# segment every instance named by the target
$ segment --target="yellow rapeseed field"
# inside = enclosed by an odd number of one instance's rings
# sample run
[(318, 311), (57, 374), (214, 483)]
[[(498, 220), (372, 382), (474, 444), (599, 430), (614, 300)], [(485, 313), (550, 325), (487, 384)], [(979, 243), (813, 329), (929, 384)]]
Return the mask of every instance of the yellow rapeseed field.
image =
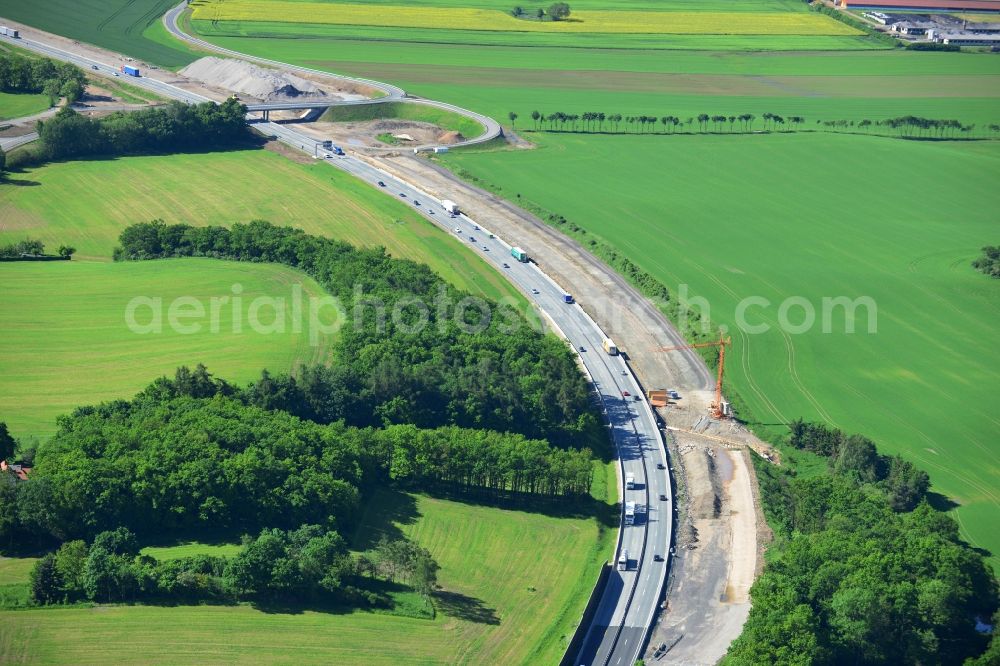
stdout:
[(733, 12), (574, 11), (570, 20), (555, 22), (539, 22), (516, 19), (504, 11), (467, 8), (417, 7), (298, 1), (283, 2), (279, 0), (196, 0), (192, 3), (194, 19), (214, 21), (259, 21), (324, 24), (519, 32), (772, 35), (855, 35), (861, 32), (821, 14), (798, 12)]

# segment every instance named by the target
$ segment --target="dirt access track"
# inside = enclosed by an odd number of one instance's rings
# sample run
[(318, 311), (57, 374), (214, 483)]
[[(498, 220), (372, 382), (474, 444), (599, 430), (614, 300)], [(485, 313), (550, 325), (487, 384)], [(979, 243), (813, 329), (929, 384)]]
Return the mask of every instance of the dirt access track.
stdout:
[(665, 605), (650, 641), (647, 657), (661, 643), (671, 646), (666, 655), (654, 663), (713, 664), (719, 661), (742, 629), (750, 608), (749, 589), (762, 563), (761, 548), (769, 537), (757, 496), (757, 485), (748, 447), (731, 449), (719, 438), (765, 451), (767, 447), (738, 424), (711, 422), (705, 418), (712, 403), (715, 377), (692, 351), (665, 353), (657, 351), (658, 347), (684, 345), (684, 341), (659, 309), (624, 279), (574, 241), (513, 204), (457, 178), (454, 174), (424, 158), (405, 155), (358, 156), (441, 199), (456, 200), (468, 215), (510, 243), (524, 248), (546, 273), (561, 284), (571, 288), (579, 303), (628, 355), (630, 365), (645, 388), (671, 388), (682, 394), (678, 405), (659, 411), (669, 425), (685, 430), (703, 431), (717, 439), (686, 432), (668, 431), (667, 439), (678, 492), (679, 512), (678, 533)]

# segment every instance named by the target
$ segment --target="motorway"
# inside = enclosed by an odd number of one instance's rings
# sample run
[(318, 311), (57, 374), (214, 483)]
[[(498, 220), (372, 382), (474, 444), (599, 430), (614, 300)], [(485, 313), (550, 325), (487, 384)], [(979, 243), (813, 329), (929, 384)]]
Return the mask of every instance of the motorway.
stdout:
[[(591, 379), (620, 458), (620, 487), (623, 501), (635, 501), (639, 508), (634, 525), (621, 527), (614, 562), (623, 550), (628, 550), (629, 562), (627, 571), (613, 570), (582, 648), (574, 663), (630, 666), (640, 657), (659, 602), (670, 560), (673, 500), (663, 439), (648, 401), (636, 398), (640, 388), (622, 356), (610, 356), (602, 350), (603, 332), (578, 304), (564, 303), (564, 290), (541, 271), (535, 263), (519, 263), (510, 254), (511, 247), (465, 215), (450, 217), (435, 198), (358, 158), (347, 155), (323, 160), (326, 164), (345, 171), (405, 203), (473, 249), (483, 260), (497, 268), (534, 303), (573, 346)], [(108, 76), (114, 76), (118, 66), (100, 63), (27, 38), (17, 40), (18, 45)], [(254, 122), (253, 128), (311, 156), (316, 152), (316, 141), (292, 127), (271, 122)], [(129, 82), (168, 97), (191, 103), (209, 101), (204, 97), (147, 77), (129, 78)], [(635, 489), (625, 490), (624, 476), (631, 474), (635, 480)], [(661, 555), (664, 561), (654, 561), (654, 555)]]
[(8, 152), (22, 145), (32, 142), (38, 138), (38, 132), (31, 132), (20, 136), (12, 137), (4, 137), (0, 138), (0, 147), (4, 152)]
[[(400, 198), (476, 251), (532, 300), (577, 351), (591, 379), (619, 453), (622, 476), (632, 474), (636, 481), (634, 490), (625, 490), (624, 478), (619, 479), (624, 501), (635, 501), (639, 508), (634, 526), (623, 526), (614, 558), (627, 549), (630, 559), (627, 571), (612, 570), (600, 606), (575, 664), (607, 664), (629, 666), (638, 658), (658, 604), (666, 574), (672, 535), (672, 506), (664, 444), (654, 416), (622, 356), (610, 356), (603, 351), (604, 333), (579, 305), (564, 303), (564, 289), (546, 276), (534, 263), (519, 263), (511, 257), (511, 246), (499, 238), (490, 238), (490, 233), (464, 214), (452, 219), (434, 198), (359, 159), (336, 156), (328, 162), (371, 184), (384, 183), (387, 193)], [(293, 140), (297, 133), (279, 125), (277, 134), (282, 141)], [(661, 555), (664, 561), (654, 562), (654, 555)], [(661, 502), (661, 493), (669, 499)]]

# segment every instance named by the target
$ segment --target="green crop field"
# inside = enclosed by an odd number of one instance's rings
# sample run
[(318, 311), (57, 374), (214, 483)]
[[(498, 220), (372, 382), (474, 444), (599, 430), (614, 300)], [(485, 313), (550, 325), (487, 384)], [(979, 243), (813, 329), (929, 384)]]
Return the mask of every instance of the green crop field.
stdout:
[(382, 44), (356, 40), (265, 38), (211, 38), (222, 46), (307, 66), (392, 82), (415, 94), (461, 105), (506, 121), (508, 111), (519, 113), (518, 128), (529, 127), (529, 113), (602, 111), (608, 113), (695, 116), (701, 113), (803, 115), (811, 125), (817, 120), (878, 119), (910, 114), (938, 118), (953, 118), (982, 126), (1000, 121), (1000, 60), (988, 54), (923, 53), (892, 51), (730, 53), (682, 52), (668, 54), (644, 49), (587, 49), (573, 48), (439, 45), (391, 41)]
[(224, 335), (166, 335), (156, 340), (129, 332), (123, 321), (124, 306), (132, 295), (161, 296), (166, 304), (175, 296), (225, 296), (234, 282), (243, 284), (247, 304), (259, 293), (289, 297), (288, 283), (301, 277), (310, 294), (320, 289), (314, 282), (275, 266), (273, 274), (260, 272), (263, 267), (181, 261), (139, 265), (94, 263), (85, 260), (108, 261), (120, 231), (129, 224), (159, 218), (171, 223), (226, 224), (261, 218), (361, 245), (384, 245), (392, 254), (426, 263), (457, 286), (488, 297), (523, 299), (496, 271), (477, 261), (454, 262), (455, 255), (473, 257), (472, 252), (399, 202), (322, 164), (301, 165), (264, 150), (187, 155), (127, 158), (50, 164), (15, 174), (0, 189), (0, 243), (29, 237), (42, 239), (52, 251), (62, 243), (78, 247), (78, 256), (68, 264), (0, 264), (5, 286), (0, 303), (6, 315), (9, 334), (0, 339), (0, 410), (16, 434), (47, 435), (55, 429), (54, 417), (78, 405), (131, 395), (161, 373), (170, 373), (177, 365), (204, 362), (213, 372), (231, 381), (249, 381), (264, 367), (279, 371), (290, 369), (295, 361), (321, 359), (323, 348), (311, 349), (303, 336)]
[(109, 260), (120, 231), (130, 224), (154, 219), (195, 225), (244, 223), (257, 218), (299, 228), (313, 234), (337, 238), (358, 245), (386, 247), (392, 255), (425, 263), (458, 287), (493, 298), (520, 297), (498, 272), (477, 261), (453, 261), (456, 251), (470, 260), (475, 254), (402, 203), (322, 163), (300, 164), (265, 150), (255, 150), (186, 155), (138, 157), (48, 164), (12, 175), (8, 184), (0, 184), (0, 243), (28, 237), (42, 239), (53, 252), (62, 243), (78, 248), (76, 259)]
[(484, 31), (509, 33), (588, 34), (807, 35), (863, 35), (861, 31), (817, 12), (763, 11), (672, 11), (623, 9), (576, 9), (570, 21), (542, 21), (519, 18), (500, 8), (472, 8), (457, 6), (436, 7), (415, 5), (367, 5), (362, 3), (312, 2), (301, 0), (195, 0), (191, 4), (193, 20), (212, 23), (228, 22), (280, 21), (289, 23), (435, 29)]
[[(79, 406), (133, 395), (161, 374), (172, 374), (178, 365), (205, 363), (213, 373), (230, 381), (244, 383), (258, 377), (262, 368), (285, 372), (299, 362), (321, 362), (326, 358), (330, 339), (322, 335), (317, 346), (311, 346), (307, 331), (293, 332), (290, 308), (285, 311), (285, 332), (257, 333), (249, 326), (247, 307), (259, 296), (282, 298), (290, 304), (293, 284), (301, 284), (303, 299), (324, 293), (317, 283), (298, 272), (279, 265), (246, 264), (205, 259), (180, 259), (157, 262), (124, 263), (66, 262), (36, 263), (0, 263), (0, 281), (4, 286), (0, 302), (4, 317), (4, 334), (0, 339), (0, 412), (15, 436), (48, 436), (56, 429), (55, 418)], [(242, 285), (240, 316), (243, 322), (234, 334), (233, 308), (220, 307), (218, 333), (211, 330), (207, 317), (189, 321), (204, 322), (200, 331), (190, 334), (175, 331), (169, 324), (168, 308), (176, 297), (195, 297), (208, 311), (211, 297), (232, 296), (234, 284)], [(162, 332), (136, 333), (126, 323), (126, 308), (133, 297), (161, 298)], [(152, 322), (153, 308), (144, 306), (136, 311), (135, 322), (142, 324)], [(271, 323), (273, 310), (263, 309), (259, 321)]]
[(28, 116), (44, 111), (50, 107), (49, 99), (46, 95), (38, 94), (17, 94), (0, 92), (0, 121)]
[(33, 0), (3, 0), (0, 4), (0, 16), (50, 32), (93, 44), (167, 67), (182, 67), (199, 57), (183, 45), (165, 40), (165, 30), (156, 27), (162, 15), (177, 3), (173, 0), (48, 0), (44, 3)]
[[(394, 83), (414, 94), (458, 104), (505, 121), (510, 110), (519, 114), (515, 129), (540, 147), (535, 151), (454, 152), (441, 161), (565, 217), (607, 240), (675, 290), (681, 283), (713, 302), (715, 321), (731, 325), (736, 302), (748, 295), (761, 295), (778, 304), (787, 296), (873, 296), (880, 308), (878, 335), (768, 334), (739, 340), (730, 378), (755, 421), (776, 424), (803, 415), (874, 437), (887, 451), (901, 452), (931, 473), (936, 490), (956, 498), (964, 535), (1000, 555), (1000, 538), (995, 533), (1000, 459), (986, 447), (1000, 432), (985, 389), (1000, 368), (1000, 359), (988, 342), (998, 322), (997, 287), (967, 266), (983, 244), (995, 244), (997, 196), (990, 184), (1000, 176), (1000, 147), (995, 143), (929, 143), (820, 132), (793, 135), (638, 137), (532, 132), (531, 112), (675, 115), (684, 120), (702, 114), (754, 114), (759, 121), (765, 112), (804, 116), (806, 130), (825, 120), (878, 120), (907, 114), (974, 124), (973, 136), (990, 137), (989, 125), (1000, 123), (1000, 58), (974, 53), (923, 53), (889, 49), (867, 38), (842, 36), (598, 35), (509, 34), (439, 28), (316, 25), (247, 21), (192, 21), (193, 28), (222, 46), (271, 58)], [(805, 11), (804, 5), (740, 4), (746, 11)], [(671, 2), (656, 8), (696, 12), (691, 2)], [(605, 9), (607, 2), (572, 3), (574, 9)], [(725, 11), (734, 4), (705, 3), (704, 11)], [(425, 0), (420, 6), (451, 7), (449, 0)], [(622, 8), (652, 9), (641, 1)]]
[[(992, 185), (1000, 175), (1000, 144), (994, 142), (930, 143), (847, 135), (803, 134), (770, 136), (546, 137), (544, 148), (532, 151), (451, 153), (443, 161), (561, 215), (607, 241), (677, 292), (681, 284), (710, 302), (712, 321), (730, 326), (735, 344), (727, 376), (759, 423), (782, 424), (801, 416), (872, 436), (886, 451), (902, 453), (930, 472), (937, 491), (949, 495), (962, 505), (956, 513), (970, 542), (1000, 554), (1000, 536), (993, 528), (1000, 505), (1000, 455), (992, 445), (998, 431), (990, 387), (1000, 370), (1000, 353), (992, 342), (1000, 317), (1000, 285), (970, 268), (981, 246), (997, 242), (996, 210), (1000, 207), (1000, 192)], [(843, 314), (832, 316), (830, 333), (822, 331), (822, 298), (869, 297), (877, 304), (877, 334), (867, 334), (866, 310), (859, 310), (856, 333), (847, 334)], [(816, 325), (803, 334), (781, 333), (777, 313), (784, 299), (802, 297), (816, 313)], [(766, 298), (770, 305), (750, 308), (747, 323), (771, 325), (767, 333), (747, 334), (735, 327), (737, 304), (751, 296)], [(545, 175), (555, 173), (574, 188), (550, 188)], [(794, 306), (788, 318), (795, 325), (803, 321), (803, 306)], [(601, 198), (600, 205), (582, 192), (615, 193)]]
[[(341, 614), (306, 611), (295, 613), (262, 612), (249, 606), (109, 607), (0, 611), (0, 663), (135, 663), (160, 664), (254, 662), (283, 663), (353, 663), (362, 655), (367, 664), (505, 663), (556, 663), (561, 656), (564, 640), (578, 620), (600, 565), (610, 554), (612, 531), (599, 530), (594, 518), (557, 518), (534, 513), (497, 509), (386, 491), (375, 496), (355, 539), (355, 547), (366, 548), (381, 534), (408, 536), (430, 550), (441, 566), (438, 579), (442, 588), (434, 620), (361, 612)], [(0, 571), (13, 571), (18, 560), (0, 560)], [(18, 582), (24, 584), (28, 566), (17, 564)], [(170, 556), (171, 549), (157, 551), (160, 556)]]

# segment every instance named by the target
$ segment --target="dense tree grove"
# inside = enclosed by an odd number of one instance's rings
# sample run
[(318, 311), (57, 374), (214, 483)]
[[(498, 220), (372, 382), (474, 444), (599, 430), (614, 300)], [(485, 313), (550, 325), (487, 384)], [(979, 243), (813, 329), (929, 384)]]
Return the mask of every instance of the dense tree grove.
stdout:
[(155, 222), (133, 225), (122, 232), (115, 256), (118, 260), (184, 256), (206, 256), (246, 261), (282, 263), (307, 272), (343, 304), (347, 322), (338, 333), (334, 351), (336, 361), (331, 369), (316, 368), (302, 373), (298, 379), (261, 377), (255, 404), (283, 408), (302, 417), (324, 423), (342, 419), (352, 426), (379, 426), (404, 423), (429, 428), (447, 425), (511, 432), (569, 447), (595, 425), (586, 385), (567, 347), (558, 340), (535, 331), (514, 308), (471, 297), (447, 284), (424, 265), (389, 257), (383, 248), (360, 249), (339, 241), (307, 235), (302, 231), (258, 221), (243, 226), (199, 228)]
[[(274, 525), (311, 523), (342, 531), (354, 527), (365, 491), (391, 481), (417, 489), (445, 486), (453, 490), (501, 495), (517, 493), (574, 497), (588, 492), (593, 475), (590, 451), (564, 451), (517, 434), (462, 429), (454, 426), (425, 430), (406, 424), (383, 429), (350, 427), (339, 421), (326, 425), (305, 421), (285, 412), (254, 407), (254, 386), (239, 391), (210, 379), (202, 367), (192, 373), (182, 368), (176, 382), (162, 379), (130, 402), (120, 401), (80, 409), (60, 419), (58, 433), (37, 453), (32, 477), (5, 494), (6, 505), (0, 515), (0, 542), (7, 542), (12, 534), (70, 539), (83, 538), (123, 526), (143, 535), (209, 528), (253, 530)], [(183, 385), (202, 396), (211, 384), (209, 397), (182, 396)]]
[(10, 53), (0, 54), (0, 91), (15, 93), (43, 93), (49, 96), (51, 102), (55, 103), (59, 97), (65, 97), (70, 105), (82, 97), (86, 79), (82, 70), (69, 63), (56, 62), (46, 58), (29, 58)]
[(973, 267), (987, 275), (994, 278), (1000, 278), (1000, 246), (986, 246), (982, 248), (983, 255), (972, 263)]
[(161, 602), (232, 602), (244, 600), (335, 603), (368, 606), (386, 606), (392, 603), (384, 594), (371, 589), (370, 581), (380, 578), (391, 581), (400, 576), (423, 594), (430, 594), (436, 584), (437, 564), (426, 550), (406, 540), (382, 541), (375, 552), (352, 556), (340, 534), (314, 525), (304, 525), (295, 530), (265, 529), (256, 537), (246, 537), (238, 554), (232, 558), (201, 555), (162, 561), (140, 553), (134, 534), (123, 527), (97, 534), (89, 546), (84, 540), (68, 541), (38, 561), (30, 574), (31, 601), (41, 605), (87, 601), (103, 603), (144, 601)]
[(6, 422), (0, 422), (0, 460), (8, 460), (12, 459), (16, 451), (16, 441), (10, 434)]
[(222, 104), (207, 102), (195, 106), (173, 101), (163, 106), (130, 112), (118, 112), (102, 118), (93, 119), (80, 115), (70, 108), (63, 108), (54, 117), (37, 123), (40, 140), (39, 156), (43, 159), (59, 159), (80, 156), (119, 155), (165, 152), (180, 152), (233, 146), (250, 140), (245, 121), (245, 107), (235, 100), (230, 99)]
[(908, 511), (914, 509), (925, 497), (931, 482), (927, 474), (899, 456), (884, 456), (878, 453), (874, 442), (860, 435), (847, 435), (839, 430), (826, 427), (822, 424), (808, 423), (798, 420), (790, 424), (791, 431), (790, 444), (796, 448), (810, 451), (827, 458), (832, 469), (838, 474), (852, 479), (859, 483), (873, 484), (887, 494), (890, 505), (895, 511)]
[(988, 622), (998, 608), (997, 581), (982, 555), (960, 540), (956, 521), (926, 503), (927, 475), (899, 458), (880, 455), (868, 439), (800, 420), (792, 424), (791, 445), (826, 457), (830, 464), (828, 473), (805, 478), (772, 465), (759, 465), (758, 474), (765, 511), (775, 534), (765, 570), (751, 589), (752, 608), (742, 635), (732, 644), (725, 664), (960, 664), (986, 650), (988, 637), (976, 633), (976, 621)]

